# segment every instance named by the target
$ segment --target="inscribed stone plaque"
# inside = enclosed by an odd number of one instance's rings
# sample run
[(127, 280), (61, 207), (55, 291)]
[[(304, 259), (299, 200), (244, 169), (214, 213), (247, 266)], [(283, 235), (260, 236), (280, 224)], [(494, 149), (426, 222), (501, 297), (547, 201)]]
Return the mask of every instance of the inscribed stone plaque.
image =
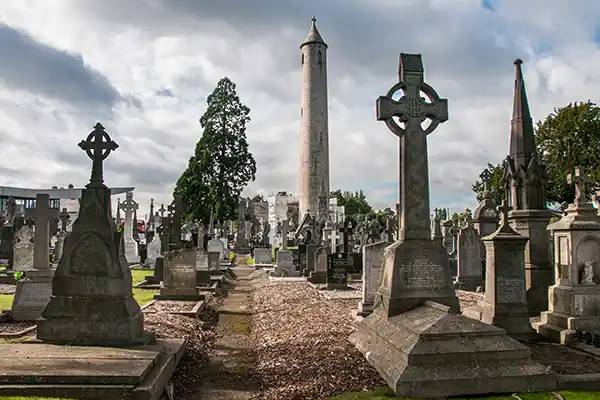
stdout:
[(16, 271), (28, 271), (33, 270), (34, 250), (34, 243), (20, 243), (15, 245), (14, 244), (13, 253), (14, 260), (13, 269)]
[(525, 280), (518, 278), (505, 278), (500, 276), (496, 276), (496, 302), (504, 304), (513, 303), (524, 303), (526, 300)]
[(254, 263), (258, 265), (259, 264), (272, 264), (271, 250), (267, 248), (255, 248), (254, 251)]
[(569, 259), (569, 242), (567, 237), (562, 236), (560, 237), (559, 238), (559, 261), (561, 265), (568, 265), (570, 264)]
[(426, 251), (414, 250), (412, 261), (402, 264), (399, 269), (407, 289), (430, 289), (444, 286), (446, 278), (446, 272), (443, 266), (436, 263), (432, 262)]
[(220, 253), (218, 252), (213, 252), (209, 251), (207, 254), (208, 263), (208, 267), (210, 271), (216, 271), (220, 270)]
[(52, 294), (52, 286), (51, 282), (23, 282), (21, 289), (18, 293), (15, 294), (13, 310), (17, 310), (20, 308), (42, 308), (46, 306)]
[[(359, 273), (362, 269), (362, 254), (335, 253), (328, 255), (327, 272), (327, 283), (342, 284), (346, 284), (350, 274)], [(360, 259), (360, 263), (356, 261)]]
[(218, 252), (219, 254), (219, 260), (223, 258), (224, 251), (224, 247), (223, 242), (219, 239), (213, 239), (211, 240), (210, 240), (207, 247), (208, 247), (208, 252)]
[(289, 268), (293, 267), (293, 256), (292, 251), (284, 249), (281, 249), (277, 251), (276, 258), (276, 265), (280, 267), (286, 268), (290, 269)]
[(196, 262), (197, 269), (201, 269), (208, 270), (209, 268), (208, 257), (208, 253), (204, 251), (197, 251), (197, 255)]

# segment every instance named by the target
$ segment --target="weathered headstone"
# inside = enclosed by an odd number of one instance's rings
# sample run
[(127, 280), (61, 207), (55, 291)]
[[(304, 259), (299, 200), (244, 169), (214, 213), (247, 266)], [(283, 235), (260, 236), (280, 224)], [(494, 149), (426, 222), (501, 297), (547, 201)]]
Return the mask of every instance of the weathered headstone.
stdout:
[(18, 229), (15, 235), (15, 243), (13, 249), (13, 254), (14, 260), (13, 269), (16, 271), (29, 271), (33, 269), (34, 259), (34, 233), (32, 227), (27, 224)]
[[(420, 55), (400, 54), (400, 81), (377, 101), (377, 114), (400, 139), (400, 204), (398, 240), (385, 249), (381, 278), (375, 301), (377, 305), (372, 313), (359, 323), (350, 340), (365, 356), (399, 397), (445, 397), (458, 395), (516, 391), (538, 391), (556, 388), (556, 377), (545, 373), (545, 367), (531, 360), (528, 348), (506, 335), (504, 330), (461, 316), (459, 303), (452, 285), (446, 252), (439, 242), (432, 240), (429, 216), (429, 184), (427, 154), (427, 135), (448, 118), (447, 103), (423, 80), (423, 67)], [(425, 129), (421, 124), (425, 118), (430, 118), (430, 125)], [(400, 90), (404, 95), (397, 101), (392, 98)], [(404, 125), (400, 127), (393, 117), (397, 117)]]
[(35, 221), (35, 235), (33, 255), (33, 269), (28, 271), (25, 279), (18, 282), (16, 288), (15, 295), (11, 309), (11, 316), (15, 321), (35, 320), (40, 317), (49, 300), (52, 293), (52, 277), (54, 270), (50, 269), (49, 254), (49, 239), (50, 235), (49, 224), (50, 220), (49, 197), (47, 194), (37, 194), (36, 198)]
[(133, 218), (133, 212), (139, 208), (139, 204), (133, 200), (133, 193), (129, 191), (126, 195), (126, 200), (120, 204), (121, 209), (125, 212), (125, 220), (123, 236), (125, 245), (125, 256), (129, 264), (139, 263), (139, 253), (138, 244), (133, 235), (134, 228), (137, 230), (137, 223), (134, 225)]
[(55, 258), (54, 256), (55, 264), (59, 262), (63, 252), (65, 238), (68, 235), (67, 228), (71, 219), (70, 213), (64, 207), (59, 215), (59, 219), (61, 223), (61, 228), (57, 235), (57, 239), (55, 243)]
[(103, 182), (103, 161), (118, 146), (98, 123), (85, 141), (78, 144), (92, 160), (92, 170), (90, 182), (82, 192), (80, 212), (71, 234), (66, 240), (63, 255), (53, 277), (52, 295), (37, 324), (37, 338), (45, 342), (60, 344), (79, 345), (116, 346), (146, 343), (154, 340), (153, 335), (143, 332), (143, 317), (138, 304), (132, 296), (132, 277), (123, 255), (123, 236), (118, 233), (110, 215), (110, 190)]
[(271, 249), (267, 248), (254, 248), (254, 264), (256, 268), (263, 267), (272, 267), (273, 265), (271, 251)]
[(220, 271), (220, 253), (218, 252), (212, 252), (210, 250), (207, 254), (208, 265), (208, 269), (212, 272)]
[(524, 254), (527, 238), (516, 233), (510, 226), (508, 220), (508, 212), (510, 208), (504, 200), (499, 210), (503, 212), (500, 227), (496, 232), (481, 239), (486, 247), (486, 281), (484, 298), (478, 302), (478, 305), (464, 311), (465, 315), (479, 319), (483, 322), (505, 329), (508, 334), (518, 339), (534, 339), (536, 335), (531, 325), (527, 305), (525, 279)]
[(197, 248), (196, 251), (196, 284), (200, 286), (206, 286), (210, 284), (210, 270), (209, 265), (208, 254), (203, 248)]
[(372, 244), (366, 245), (362, 248), (363, 259), (363, 272), (362, 295), (362, 299), (358, 305), (358, 310), (357, 314), (360, 316), (365, 317), (373, 311), (375, 300), (375, 295), (377, 291), (377, 287), (381, 270), (381, 266), (385, 248), (390, 244), (387, 242), (380, 242)]
[(220, 239), (216, 238), (211, 240), (208, 243), (208, 252), (218, 252), (219, 254), (219, 260), (223, 260), (224, 248), (223, 242)]
[(348, 288), (348, 281), (351, 274), (355, 274), (362, 270), (362, 254), (353, 253), (335, 253), (328, 255), (326, 286), (326, 290), (343, 290)]
[(328, 248), (324, 246), (319, 246), (315, 248), (313, 260), (314, 270), (311, 271), (307, 280), (312, 283), (319, 284), (325, 284), (327, 277), (327, 264)]
[(154, 266), (157, 257), (161, 255), (161, 251), (162, 245), (160, 235), (153, 235), (152, 240), (147, 245), (147, 252), (145, 264), (150, 266)]
[(196, 268), (196, 254), (195, 250), (189, 249), (177, 249), (169, 252), (164, 255), (165, 262), (164, 267), (164, 278), (160, 288), (160, 293), (154, 297), (160, 300), (171, 300), (186, 301), (201, 300), (205, 297), (199, 294), (196, 284), (197, 275)]
[(457, 272), (457, 279), (460, 284), (460, 288), (466, 290), (475, 290), (475, 288), (483, 285), (482, 266), (481, 239), (477, 231), (473, 226), (471, 219), (467, 217), (466, 226), (461, 229), (458, 236)]
[(554, 263), (556, 284), (549, 288), (549, 310), (541, 313), (541, 321), (537, 327), (538, 333), (562, 344), (568, 344), (576, 339), (577, 330), (588, 332), (600, 333), (600, 218), (592, 204), (585, 199), (587, 179), (583, 167), (577, 167), (574, 174), (570, 174), (568, 181), (576, 187), (575, 202), (569, 205), (564, 216), (560, 220), (549, 225), (547, 229), (553, 233), (555, 250)]

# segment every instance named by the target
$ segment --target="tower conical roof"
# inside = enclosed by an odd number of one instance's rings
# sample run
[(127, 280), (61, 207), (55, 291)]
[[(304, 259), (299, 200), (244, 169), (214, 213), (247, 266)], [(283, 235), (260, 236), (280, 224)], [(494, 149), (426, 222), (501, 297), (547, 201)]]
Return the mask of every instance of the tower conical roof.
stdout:
[(514, 94), (513, 113), (511, 122), (510, 145), (509, 152), (515, 163), (515, 164), (527, 167), (531, 158), (536, 152), (533, 123), (529, 108), (521, 66), (523, 62), (520, 58), (514, 61), (516, 69)]
[(305, 45), (315, 43), (319, 43), (325, 45), (327, 48), (327, 44), (325, 43), (316, 26), (316, 17), (312, 16), (312, 24), (308, 34), (306, 38), (300, 47), (302, 47)]

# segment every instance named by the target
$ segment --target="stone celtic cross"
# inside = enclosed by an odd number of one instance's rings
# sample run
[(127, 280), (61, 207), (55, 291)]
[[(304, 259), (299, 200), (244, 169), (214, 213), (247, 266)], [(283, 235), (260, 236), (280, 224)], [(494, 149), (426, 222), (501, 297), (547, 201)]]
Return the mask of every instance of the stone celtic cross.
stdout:
[(349, 253), (349, 248), (350, 236), (353, 232), (354, 228), (352, 221), (350, 218), (346, 218), (341, 227), (342, 238), (343, 242), (343, 252), (347, 254)]
[[(400, 148), (399, 157), (400, 172), (399, 189), (400, 196), (399, 205), (398, 240), (402, 241), (408, 239), (431, 240), (431, 229), (429, 221), (429, 186), (427, 144), (427, 135), (434, 131), (439, 124), (448, 120), (448, 107), (446, 99), (441, 99), (432, 87), (424, 82), (424, 71), (421, 55), (401, 53), (399, 67), (399, 82), (392, 87), (385, 96), (380, 96), (377, 100), (377, 120), (384, 121), (389, 129), (399, 137)], [(399, 91), (403, 92), (403, 96), (398, 100), (391, 98)], [(421, 124), (427, 119), (431, 121), (430, 125), (424, 129)], [(401, 127), (393, 118), (397, 117), (405, 126)], [(420, 96), (422, 92), (428, 99)]]
[(509, 211), (513, 208), (509, 206), (507, 200), (503, 199), (501, 204), (498, 208), (498, 209), (501, 213), (500, 222), (500, 232), (515, 234), (515, 232), (512, 228), (509, 223), (508, 216)]
[(579, 206), (587, 202), (586, 201), (587, 183), (591, 182), (589, 178), (586, 177), (586, 172), (585, 167), (581, 166), (575, 168), (574, 174), (570, 172), (567, 177), (567, 183), (575, 186), (575, 199), (574, 203)]
[(117, 143), (113, 141), (100, 123), (97, 123), (94, 127), (94, 129), (85, 140), (80, 142), (78, 145), (81, 149), (85, 151), (88, 156), (92, 161), (92, 169), (90, 183), (92, 185), (103, 185), (103, 161), (107, 158), (111, 151), (115, 150), (119, 147)]
[(70, 221), (70, 216), (68, 212), (67, 213), (67, 208), (63, 208), (60, 214), (59, 213), (59, 218), (61, 222), (61, 230), (64, 232), (66, 232), (68, 222)]
[(133, 211), (138, 209), (139, 205), (133, 198), (133, 192), (127, 192), (125, 201), (124, 201), (119, 205), (121, 209), (125, 212), (124, 237), (127, 238), (133, 238), (134, 221), (133, 220)]

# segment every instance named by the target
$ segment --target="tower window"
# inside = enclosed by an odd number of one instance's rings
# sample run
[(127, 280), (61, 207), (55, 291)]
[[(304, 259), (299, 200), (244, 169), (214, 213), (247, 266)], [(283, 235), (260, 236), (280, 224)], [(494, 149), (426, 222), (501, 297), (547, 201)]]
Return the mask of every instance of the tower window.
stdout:
[(301, 65), (305, 64), (304, 63), (304, 56), (305, 58), (304, 54), (304, 52), (301, 56)]
[(321, 51), (319, 51), (317, 57), (319, 66), (320, 64), (321, 66), (323, 62), (322, 58), (322, 54)]

